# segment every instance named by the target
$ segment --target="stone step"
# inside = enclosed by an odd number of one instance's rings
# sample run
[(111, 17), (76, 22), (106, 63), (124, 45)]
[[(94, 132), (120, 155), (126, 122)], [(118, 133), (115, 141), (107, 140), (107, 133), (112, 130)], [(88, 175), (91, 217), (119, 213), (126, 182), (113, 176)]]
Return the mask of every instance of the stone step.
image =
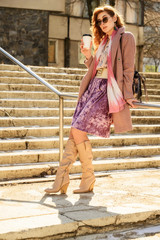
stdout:
[[(91, 140), (92, 147), (105, 146), (111, 146), (115, 147), (118, 146), (122, 146), (141, 145), (139, 146), (148, 145), (159, 145), (160, 143), (160, 134), (151, 134), (137, 135), (133, 134), (132, 136), (131, 134), (126, 136), (127, 135), (112, 136), (108, 139), (104, 138), (89, 136), (90, 142)], [(57, 137), (48, 137), (48, 138), (20, 139), (13, 139), (1, 140), (0, 151), (4, 151), (23, 150), (42, 149), (46, 149), (59, 148), (59, 138)], [(64, 141), (64, 145), (66, 144), (67, 140), (65, 137)]]
[[(17, 150), (8, 152), (4, 152), (0, 153), (0, 164), (18, 164), (31, 163), (48, 162), (52, 162), (59, 161), (59, 150), (57, 149), (28, 149), (26, 150)], [(97, 158), (98, 162), (98, 159), (107, 158), (105, 159), (112, 158), (118, 158), (139, 157), (145, 157), (155, 155), (160, 155), (160, 145), (153, 145), (141, 146), (136, 145), (132, 146), (112, 147), (109, 146), (105, 147), (92, 148), (93, 154), (93, 159)]]
[[(44, 117), (44, 121), (48, 121), (46, 122), (52, 121), (55, 123), (57, 123), (59, 114), (59, 108), (6, 108), (1, 107), (0, 112), (0, 121), (2, 122), (8, 119), (5, 118), (8, 117), (9, 117), (8, 121), (12, 121), (10, 120), (16, 121), (14, 122), (21, 120), (17, 118), (20, 117), (21, 117), (22, 122), (23, 120), (24, 116), (25, 117)], [(149, 122), (158, 123), (160, 118), (160, 116), (159, 115), (153, 116), (146, 116), (141, 115), (139, 116), (137, 112), (137, 115), (132, 116), (133, 122), (137, 122), (141, 123), (141, 122), (145, 123)], [(76, 108), (64, 108), (64, 115), (67, 117), (71, 117), (73, 116), (75, 109)], [(71, 118), (70, 119), (66, 119), (66, 121), (70, 123), (71, 119)], [(33, 121), (37, 120), (33, 118)], [(28, 118), (28, 121), (30, 121), (30, 119)], [(27, 118), (24, 120), (26, 120), (27, 122)], [(135, 113), (135, 112), (136, 111), (132, 112)], [(29, 123), (32, 124), (32, 122)], [(158, 112), (157, 115), (159, 112), (158, 110)]]
[[(28, 66), (28, 67), (33, 70), (31, 71), (38, 72), (44, 72), (48, 73), (52, 72), (57, 73), (66, 73), (81, 74), (85, 74), (87, 70), (85, 69), (87, 68), (66, 68), (56, 67), (40, 66)], [(16, 65), (2, 64), (0, 64), (0, 70), (17, 71), (25, 71), (22, 68)]]
[(154, 72), (148, 72), (150, 73), (144, 72), (140, 72), (140, 74), (141, 74), (147, 78), (151, 78), (160, 79), (160, 73)]
[[(148, 95), (148, 101), (151, 102), (159, 102), (160, 100), (160, 96), (156, 95)], [(142, 102), (145, 102), (146, 100), (145, 94), (143, 97), (142, 95)]]
[[(159, 95), (160, 93), (160, 89), (152, 89), (148, 88), (147, 91), (148, 95)], [(142, 92), (144, 93), (144, 89)]]
[[(0, 116), (4, 116), (3, 117), (7, 115), (7, 116), (12, 117), (12, 116), (14, 117), (37, 116), (41, 116), (47, 117), (58, 116), (59, 114), (59, 108), (48, 108), (50, 109), (44, 108), (3, 108), (3, 106), (0, 110)], [(65, 116), (72, 116), (74, 112), (74, 108), (64, 108), (64, 112)]]
[[(49, 99), (53, 100), (54, 99), (58, 99), (57, 93), (56, 95), (54, 92), (41, 92), (35, 91), (37, 92), (31, 91), (28, 92), (24, 91), (2, 91), (1, 93), (0, 91), (0, 96), (3, 100), (3, 98), (12, 99), (41, 99)], [(77, 95), (77, 93), (71, 92), (64, 92), (64, 93), (73, 95)]]
[[(2, 164), (0, 168), (0, 181), (4, 181), (6, 179), (10, 180), (13, 179), (29, 178), (38, 177), (43, 177), (49, 175), (53, 175), (55, 174), (59, 164), (58, 162), (52, 163), (48, 162), (44, 163), (44, 162), (39, 163), (35, 164), (35, 163), (23, 165), (2, 166)], [(122, 159), (124, 158), (115, 159), (99, 160), (97, 161), (93, 160), (94, 171), (97, 172), (103, 171), (120, 170), (132, 169), (151, 168), (156, 168), (160, 167), (160, 157), (158, 156), (152, 156), (150, 157), (136, 158), (132, 158)], [(80, 173), (81, 173), (81, 165), (79, 161), (76, 161), (73, 166), (70, 172), (71, 174)]]
[[(54, 126), (59, 124), (59, 117), (57, 116), (52, 117), (51, 111), (49, 115), (47, 111), (47, 113), (46, 114), (51, 116), (49, 117), (22, 117), (20, 114), (16, 117), (11, 117), (13, 113), (11, 111), (10, 116), (6, 117), (0, 117), (0, 126), (3, 127), (9, 127), (16, 126), (14, 127), (23, 126)], [(160, 124), (160, 116), (132, 116), (132, 123), (135, 124)], [(64, 124), (69, 125), (71, 125), (72, 119), (72, 117), (64, 117)], [(72, 116), (72, 112), (68, 111), (66, 112), (64, 111), (65, 114)], [(3, 112), (4, 115), (9, 113), (7, 112)], [(27, 110), (26, 114), (28, 114), (29, 115)], [(0, 111), (0, 116), (1, 114), (1, 109)], [(54, 113), (56, 113), (55, 110)]]
[[(34, 66), (29, 66), (29, 68), (36, 72), (41, 72), (46, 73), (46, 72), (50, 73), (54, 72), (55, 73), (67, 73), (78, 74), (82, 74), (82, 75), (86, 73), (86, 68), (80, 68), (82, 69), (76, 68), (64, 68), (50, 67)], [(0, 71), (24, 71), (19, 66), (3, 64), (0, 64)], [(159, 79), (160, 79), (160, 74), (158, 73), (144, 73), (144, 72), (140, 74), (144, 75), (146, 78)]]
[[(46, 107), (47, 108), (51, 108), (56, 107), (54, 108), (59, 108), (59, 101), (58, 99), (50, 100), (45, 99), (41, 100), (37, 99), (36, 100), (34, 99), (30, 100), (26, 99), (20, 99), (22, 100), (16, 99), (10, 99), (4, 98), (6, 99), (0, 99), (0, 106), (2, 107), (19, 108), (17, 107), (26, 108), (31, 107), (29, 108), (37, 107), (42, 108)], [(65, 99), (64, 102), (64, 107), (76, 107), (77, 100), (73, 100)], [(150, 109), (149, 113), (151, 111)]]
[(133, 124), (159, 124), (160, 122), (160, 117), (158, 116), (132, 116), (132, 120)]
[[(40, 84), (40, 83), (37, 79), (30, 77), (10, 77), (0, 76), (0, 83), (9, 84)], [(68, 78), (69, 79), (60, 79), (60, 77), (57, 81), (57, 79), (45, 79), (51, 84), (56, 85), (58, 84), (63, 85), (70, 85), (79, 86), (80, 84), (80, 80), (72, 80)], [(151, 89), (156, 88), (154, 89), (159, 89), (160, 87), (160, 81), (157, 79), (147, 79), (146, 82), (146, 87), (148, 91), (149, 87)], [(142, 85), (142, 90), (143, 88), (143, 83)]]
[[(30, 68), (34, 71), (37, 72), (59, 72), (57, 73), (61, 72), (70, 73), (70, 72), (77, 73), (85, 73), (87, 71), (86, 68), (66, 68), (60, 67), (44, 66), (27, 66)], [(0, 64), (0, 70), (4, 70), (17, 71), (24, 71), (23, 69), (16, 65), (10, 64)], [(160, 80), (160, 73), (148, 72), (150, 73), (145, 72), (141, 72), (139, 73), (148, 78), (159, 78)]]
[[(4, 77), (0, 76), (0, 83), (9, 84), (40, 84), (40, 83), (37, 79), (29, 77), (28, 78), (20, 77)], [(47, 79), (47, 82), (54, 85), (66, 85), (79, 86), (80, 84), (80, 80), (61, 79)], [(149, 89), (160, 89), (160, 81), (155, 79), (147, 79), (146, 84), (147, 91)], [(142, 84), (142, 88), (143, 90), (143, 86)]]
[[(51, 91), (45, 86), (44, 86), (41, 84), (9, 84), (0, 83), (0, 91), (37, 91), (42, 92), (40, 91), (46, 92)], [(58, 90), (62, 92), (77, 92), (78, 95), (79, 87), (80, 86), (74, 86), (60, 85), (56, 84), (58, 85), (51, 85), (54, 87)], [(147, 89), (148, 96), (149, 95), (160, 95), (160, 89)]]
[(52, 73), (52, 72), (56, 73), (60, 73), (75, 74), (81, 74), (81, 75), (86, 73), (87, 71), (87, 69), (85, 68), (68, 68), (52, 67), (43, 67), (35, 66), (31, 66), (29, 67), (33, 70), (31, 71), (37, 72), (48, 73)]
[[(39, 84), (31, 84), (33, 85), (27, 84), (0, 84), (0, 91), (31, 91), (48, 92), (51, 90), (45, 86), (44, 86), (41, 84), (37, 85)], [(78, 86), (74, 86), (60, 85), (51, 85), (61, 92), (77, 92), (78, 95), (79, 88)], [(156, 89), (155, 92), (156, 94)], [(158, 90), (157, 91), (158, 93)]]
[[(9, 84), (40, 84), (40, 83), (37, 79), (33, 78), (29, 77), (31, 78), (17, 77), (19, 78), (15, 77), (1, 77), (0, 75), (0, 83)], [(78, 80), (62, 79), (47, 79), (47, 82), (51, 83), (49, 84), (58, 85), (67, 85), (78, 86), (80, 85), (80, 81)], [(158, 88), (158, 85), (156, 85), (155, 84), (155, 89), (156, 87), (157, 86)]]
[[(50, 78), (59, 79), (59, 78), (64, 79), (69, 79), (67, 78), (75, 80), (81, 80), (84, 75), (83, 73), (81, 74), (77, 74), (73, 71), (72, 73), (62, 73), (64, 72), (60, 73), (59, 72), (55, 73), (53, 72), (49, 73), (46, 73), (36, 72), (40, 77), (50, 79)], [(10, 77), (29, 77), (30, 75), (26, 72), (16, 71), (0, 70), (0, 74), (1, 76)], [(153, 81), (154, 81), (153, 79), (160, 79), (160, 75), (156, 74), (157, 75), (147, 75), (147, 78), (152, 78)]]
[[(39, 73), (38, 71), (37, 75), (44, 79), (46, 78), (47, 79), (68, 79), (77, 80), (81, 80), (84, 75), (77, 74), (71, 73), (73, 74), (61, 73)], [(0, 70), (0, 76), (5, 77), (27, 77), (31, 76), (30, 74), (26, 72), (12, 71), (4, 71)]]
[[(148, 79), (146, 85), (147, 91), (150, 87), (150, 89), (160, 89), (160, 83), (156, 83), (158, 84), (154, 83), (156, 84), (152, 83), (148, 83)], [(143, 89), (143, 84), (142, 87)]]
[[(44, 100), (34, 99), (30, 100), (26, 99), (20, 99), (22, 100), (16, 99), (10, 99), (4, 98), (6, 99), (0, 99), (0, 106), (4, 108), (29, 108), (27, 107), (34, 108), (32, 107), (45, 108), (43, 107), (51, 108), (56, 107), (54, 108), (59, 108), (59, 100), (57, 99), (53, 100), (49, 100), (45, 99)], [(156, 109), (142, 109), (136, 108), (138, 109), (130, 109), (133, 116), (159, 116), (160, 114), (160, 110)], [(76, 106), (77, 100), (71, 100), (65, 99), (64, 102), (64, 107), (75, 108)], [(153, 104), (152, 102), (148, 102), (148, 104)], [(160, 104), (160, 103), (156, 103), (156, 104)]]
[[(12, 138), (24, 138), (43, 137), (48, 137), (59, 136), (59, 128), (58, 126), (50, 127), (52, 126), (44, 127), (40, 127), (36, 125), (35, 126), (29, 127), (1, 127), (0, 130), (0, 137), (1, 139)], [(129, 133), (146, 134), (159, 134), (160, 132), (160, 125), (156, 124), (152, 125), (151, 124), (147, 125), (148, 124), (144, 125), (137, 124), (139, 125), (133, 125), (133, 130)], [(65, 125), (64, 128), (64, 136), (69, 136), (70, 126)], [(111, 133), (113, 133), (114, 129), (112, 125), (111, 128)], [(123, 134), (126, 135), (128, 135), (128, 133)]]
[(146, 77), (146, 82), (147, 84), (149, 80), (150, 81), (153, 83), (155, 80), (158, 84), (160, 81), (160, 77), (159, 76), (157, 77), (153, 77), (150, 76)]
[[(142, 109), (136, 108), (138, 109), (130, 109), (132, 116), (159, 116), (160, 114), (160, 108), (159, 110), (157, 109)], [(151, 103), (147, 102), (149, 103), (147, 104), (153, 104)], [(156, 103), (159, 105), (160, 105), (160, 103)]]
[[(30, 92), (22, 91), (2, 91), (0, 92), (0, 96), (3, 100), (3, 98), (12, 99), (53, 99), (58, 99), (58, 97), (55, 93), (51, 92), (47, 92), (29, 91)], [(148, 101), (151, 102), (160, 102), (160, 96), (150, 95), (148, 95)], [(75, 92), (63, 92), (66, 93), (68, 95), (76, 95), (77, 97), (77, 93)], [(146, 102), (145, 96), (143, 96), (142, 99), (142, 101)]]
[[(148, 87), (152, 86), (152, 85), (154, 85), (156, 89), (156, 86), (157, 86), (158, 89), (160, 84), (160, 80), (159, 79), (148, 79), (146, 80), (146, 87), (148, 89)], [(143, 88), (143, 84), (142, 84), (142, 88)], [(155, 85), (157, 85), (155, 86)]]

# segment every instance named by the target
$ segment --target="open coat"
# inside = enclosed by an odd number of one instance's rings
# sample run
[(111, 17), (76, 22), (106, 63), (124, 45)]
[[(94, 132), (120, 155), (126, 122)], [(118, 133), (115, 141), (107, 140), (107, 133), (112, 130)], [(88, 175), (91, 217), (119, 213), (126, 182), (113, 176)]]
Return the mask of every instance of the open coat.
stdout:
[[(136, 50), (135, 44), (135, 40), (133, 34), (129, 32), (125, 32), (124, 27), (120, 27), (122, 28), (119, 28), (113, 40), (111, 49), (112, 67), (114, 75), (120, 89), (121, 90), (125, 100), (133, 98), (132, 86), (133, 80), (134, 70), (135, 48)], [(119, 133), (128, 131), (132, 130), (132, 124), (130, 110), (128, 105), (126, 102), (125, 107), (122, 111), (121, 111), (117, 113), (112, 113), (114, 128), (115, 133)], [(95, 57), (92, 56), (91, 58), (86, 61), (85, 60), (85, 64), (88, 68), (88, 70), (81, 82), (79, 94), (79, 98), (81, 97), (84, 92), (87, 88), (92, 76), (93, 69), (94, 67)]]

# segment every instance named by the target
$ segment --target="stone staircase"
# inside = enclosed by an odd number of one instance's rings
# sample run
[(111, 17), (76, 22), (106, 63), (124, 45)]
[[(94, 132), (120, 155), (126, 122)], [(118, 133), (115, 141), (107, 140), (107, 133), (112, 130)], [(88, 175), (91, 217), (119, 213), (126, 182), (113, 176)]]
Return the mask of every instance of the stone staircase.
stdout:
[[(0, 182), (14, 179), (40, 177), (46, 177), (55, 174), (58, 165), (59, 157), (59, 119), (58, 115), (59, 111), (59, 104), (58, 97), (35, 79), (34, 79), (27, 73), (21, 70), (18, 66), (1, 64), (0, 67), (0, 168)], [(111, 135), (110, 139), (106, 139), (89, 135), (93, 148), (94, 162), (95, 172), (112, 170), (116, 170), (160, 167), (160, 110), (136, 109), (132, 109), (133, 131), (125, 134), (114, 134), (114, 130), (111, 126)], [(77, 95), (80, 82), (87, 69), (72, 69), (45, 67), (31, 67), (37, 74), (46, 80), (60, 91)], [(155, 102), (160, 105), (160, 74), (151, 74), (147, 73), (147, 86), (149, 98), (149, 102)], [(64, 136), (64, 143), (66, 143), (69, 132), (71, 120), (73, 115), (77, 100), (65, 100)], [(78, 160), (72, 168), (71, 173), (80, 173), (82, 169)]]

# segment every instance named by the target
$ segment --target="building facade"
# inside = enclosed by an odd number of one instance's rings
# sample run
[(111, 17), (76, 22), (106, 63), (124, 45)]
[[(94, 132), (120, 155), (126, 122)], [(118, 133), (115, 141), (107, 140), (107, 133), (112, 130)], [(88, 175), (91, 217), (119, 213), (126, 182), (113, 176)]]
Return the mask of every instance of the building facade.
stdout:
[(154, 0), (149, 0), (145, 1), (145, 7), (144, 26), (144, 60), (143, 58), (144, 65), (144, 69), (142, 70), (147, 71), (160, 72), (160, 40), (159, 42), (160, 36), (160, 1)]
[[(73, 2), (70, 0), (39, 0), (37, 5), (37, 1), (29, 0), (28, 1), (22, 0), (0, 0), (0, 33), (1, 47), (7, 51), (25, 64), (28, 65), (40, 65), (66, 67), (83, 67), (83, 56), (81, 55), (79, 46), (83, 33), (90, 33), (90, 22), (88, 18), (86, 5), (84, 0), (77, 0)], [(136, 67), (138, 70), (142, 70), (143, 62), (143, 30), (142, 11), (142, 7), (139, 0), (129, 2), (124, 0), (117, 0), (115, 6), (124, 17), (126, 30), (130, 31), (135, 35), (137, 51), (136, 54)], [(1, 55), (0, 56), (0, 63), (8, 63), (11, 62)], [(105, 3), (109, 3), (106, 0)]]

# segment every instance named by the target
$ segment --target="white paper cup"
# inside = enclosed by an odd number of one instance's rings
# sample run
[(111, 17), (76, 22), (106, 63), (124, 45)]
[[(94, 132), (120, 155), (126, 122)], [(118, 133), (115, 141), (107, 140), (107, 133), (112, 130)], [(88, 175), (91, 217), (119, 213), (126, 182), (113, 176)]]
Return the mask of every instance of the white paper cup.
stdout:
[(92, 37), (90, 34), (83, 34), (83, 41), (84, 45), (83, 48), (85, 48), (90, 49), (90, 45)]

